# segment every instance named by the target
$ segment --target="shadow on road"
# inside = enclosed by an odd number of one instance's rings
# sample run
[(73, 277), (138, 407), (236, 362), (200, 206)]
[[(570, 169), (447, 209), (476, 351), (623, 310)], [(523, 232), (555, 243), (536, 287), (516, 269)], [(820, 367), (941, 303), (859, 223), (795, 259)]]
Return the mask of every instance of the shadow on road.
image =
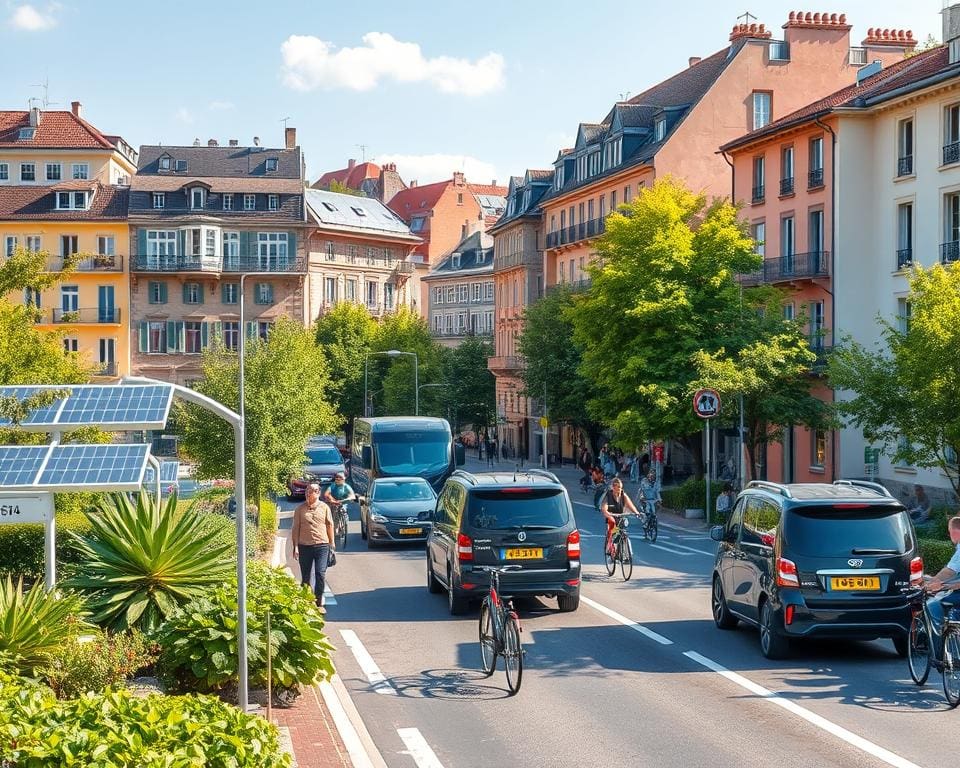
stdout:
[[(391, 677), (391, 682), (402, 697), (410, 698), (478, 701), (505, 698), (509, 696), (502, 673), (499, 687), (495, 676), (487, 678), (479, 669), (427, 669), (416, 675)], [(478, 647), (473, 647), (475, 662), (478, 667), (480, 662)]]

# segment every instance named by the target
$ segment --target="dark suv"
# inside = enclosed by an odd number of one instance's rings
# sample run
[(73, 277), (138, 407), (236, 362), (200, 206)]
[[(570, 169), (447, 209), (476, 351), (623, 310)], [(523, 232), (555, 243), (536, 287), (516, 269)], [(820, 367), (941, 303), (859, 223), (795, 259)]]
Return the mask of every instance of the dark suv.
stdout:
[(880, 484), (843, 480), (830, 484), (780, 484), (763, 481), (751, 482), (738, 498), (727, 524), (712, 528), (711, 537), (720, 542), (713, 571), (712, 610), (717, 627), (730, 630), (740, 621), (760, 627), (761, 652), (768, 658), (782, 658), (787, 652), (789, 639), (806, 637), (891, 638), (898, 653), (905, 656), (911, 615), (901, 589), (922, 582), (923, 566), (911, 520), (905, 509)]
[(445, 483), (438, 498), (427, 543), (427, 585), (431, 593), (447, 592), (450, 613), (460, 614), (466, 611), (470, 601), (482, 599), (487, 593), (490, 575), (478, 567), (505, 564), (521, 565), (521, 570), (502, 574), (501, 591), (505, 596), (557, 596), (560, 612), (575, 611), (579, 605), (581, 576), (580, 555), (580, 537), (567, 491), (553, 474), (543, 470), (530, 469), (524, 471), (474, 474), (461, 470), (455, 471)]

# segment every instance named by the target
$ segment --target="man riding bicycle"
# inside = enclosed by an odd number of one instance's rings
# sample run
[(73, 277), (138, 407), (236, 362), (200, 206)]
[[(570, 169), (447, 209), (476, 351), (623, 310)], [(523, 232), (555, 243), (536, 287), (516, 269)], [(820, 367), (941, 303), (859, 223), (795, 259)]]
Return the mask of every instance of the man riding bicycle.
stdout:
[(356, 494), (350, 485), (346, 483), (344, 473), (338, 472), (334, 478), (334, 482), (327, 487), (324, 493), (323, 499), (335, 509), (339, 509), (343, 503), (356, 500)]
[(605, 547), (606, 551), (613, 555), (612, 535), (617, 523), (617, 517), (628, 513), (639, 514), (637, 509), (623, 489), (623, 482), (618, 476), (612, 480), (610, 489), (604, 496), (600, 505), (600, 510), (606, 520), (607, 528)]
[(960, 573), (960, 515), (949, 519), (948, 528), (951, 541), (956, 545), (956, 550), (947, 565), (936, 574), (925, 585), (926, 590), (931, 593), (944, 592), (927, 601), (927, 609), (930, 620), (933, 637), (932, 658), (939, 659), (942, 655), (941, 643), (942, 643), (944, 619), (949, 616), (951, 609), (960, 607), (960, 581), (953, 581)]
[(656, 505), (662, 502), (659, 484), (656, 479), (656, 473), (652, 469), (641, 482), (638, 497), (638, 501), (640, 501), (645, 514), (651, 514), (656, 515)]

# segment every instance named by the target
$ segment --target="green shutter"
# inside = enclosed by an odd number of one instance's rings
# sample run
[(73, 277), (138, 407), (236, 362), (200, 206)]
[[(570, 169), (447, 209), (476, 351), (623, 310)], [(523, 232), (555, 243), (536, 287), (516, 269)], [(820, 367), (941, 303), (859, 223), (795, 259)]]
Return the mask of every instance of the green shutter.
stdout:
[(167, 353), (175, 353), (177, 350), (177, 338), (176, 327), (177, 323), (173, 321), (167, 321), (166, 325), (167, 345)]
[(141, 321), (139, 324), (139, 331), (138, 335), (139, 339), (139, 352), (144, 353), (148, 352), (148, 342), (149, 324), (145, 321)]
[(274, 287), (272, 283), (266, 283), (268, 289), (267, 294), (267, 301), (264, 303), (271, 304), (274, 302)]
[(137, 256), (145, 256), (147, 252), (147, 231), (143, 229), (139, 229), (137, 235), (137, 241), (138, 246)]
[(166, 282), (160, 282), (160, 303), (165, 305), (168, 301), (168, 286)]
[(176, 324), (177, 350), (181, 352), (185, 352), (185, 322), (178, 321)]
[(297, 252), (296, 248), (297, 244), (297, 234), (294, 230), (288, 233), (288, 258), (291, 265), (295, 265), (297, 262)]
[(184, 304), (192, 303), (189, 300), (190, 286), (192, 285), (189, 283), (184, 283), (182, 287), (182, 300)]
[(198, 303), (202, 305), (204, 303), (205, 295), (204, 297), (205, 291), (205, 287), (202, 282), (198, 284)]
[(241, 258), (248, 257), (255, 254), (251, 254), (251, 233), (248, 231), (240, 231), (239, 236), (239, 245)]
[(246, 338), (248, 342), (253, 341), (257, 336), (257, 322), (246, 322)]
[(209, 327), (210, 323), (204, 322), (201, 325), (201, 349), (206, 350), (209, 345)]
[(158, 302), (154, 298), (155, 288), (158, 284), (155, 280), (148, 283), (148, 304), (154, 304)]
[(221, 304), (229, 304), (228, 297), (228, 289), (229, 283), (223, 283), (221, 286)]
[(185, 230), (179, 230), (177, 234), (177, 252), (179, 256), (184, 256), (186, 253), (186, 234)]

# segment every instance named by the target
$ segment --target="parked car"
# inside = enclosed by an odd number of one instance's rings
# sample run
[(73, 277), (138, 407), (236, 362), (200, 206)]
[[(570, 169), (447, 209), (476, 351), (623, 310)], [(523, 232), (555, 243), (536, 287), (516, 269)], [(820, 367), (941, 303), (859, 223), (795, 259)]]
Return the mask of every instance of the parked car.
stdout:
[(560, 612), (575, 611), (579, 605), (581, 580), (580, 537), (567, 491), (553, 473), (530, 468), (522, 472), (472, 473), (457, 469), (446, 481), (438, 498), (427, 543), (427, 587), (432, 594), (446, 591), (451, 614), (466, 612), (470, 601), (484, 598), (489, 584), (489, 574), (481, 568), (507, 563), (521, 565), (521, 570), (501, 575), (501, 592), (507, 596), (530, 596), (557, 597)]
[(305, 451), (305, 462), (301, 473), (289, 477), (287, 483), (287, 500), (304, 499), (307, 485), (311, 482), (318, 482), (322, 485), (330, 484), (337, 472), (345, 472), (344, 462), (338, 450), (334, 445), (327, 443), (314, 443), (308, 445)]
[(731, 630), (739, 621), (759, 627), (761, 652), (768, 658), (783, 658), (791, 639), (811, 637), (837, 637), (862, 639), (891, 638), (899, 655), (906, 655), (911, 613), (901, 589), (922, 582), (923, 564), (908, 511), (881, 485), (860, 481), (838, 481), (833, 484), (781, 484), (755, 480), (739, 495), (726, 525), (713, 527), (711, 537), (719, 542), (713, 573), (712, 612), (717, 627)]
[(421, 477), (380, 477), (372, 481), (367, 496), (361, 497), (360, 508), (361, 538), (367, 541), (368, 548), (374, 548), (378, 543), (397, 542), (425, 542), (431, 528), (431, 520), (437, 497), (429, 483)]

